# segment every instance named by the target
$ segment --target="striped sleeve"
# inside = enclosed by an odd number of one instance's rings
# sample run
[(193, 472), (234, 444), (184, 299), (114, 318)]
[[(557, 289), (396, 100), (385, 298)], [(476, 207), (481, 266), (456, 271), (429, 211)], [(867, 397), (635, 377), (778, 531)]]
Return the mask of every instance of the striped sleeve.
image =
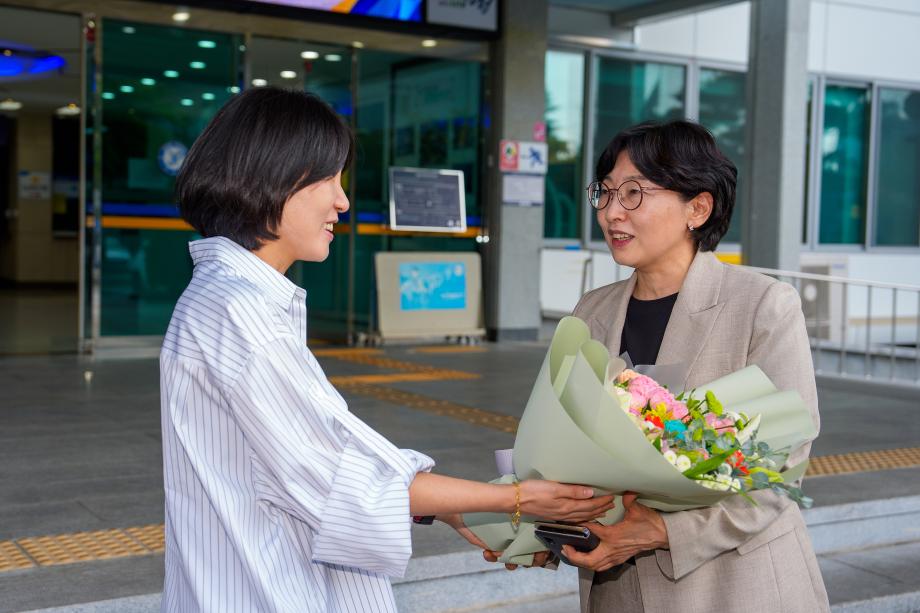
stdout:
[(411, 543), (408, 488), (417, 473), (432, 468), (433, 460), (414, 451), (400, 450), (352, 414), (323, 388), (322, 373), (311, 368), (302, 345), (291, 336), (274, 339), (253, 351), (228, 394), (229, 406), (252, 448), (258, 497), (308, 525), (314, 534), (313, 561), (355, 567), (392, 576), (402, 576), (411, 554)]

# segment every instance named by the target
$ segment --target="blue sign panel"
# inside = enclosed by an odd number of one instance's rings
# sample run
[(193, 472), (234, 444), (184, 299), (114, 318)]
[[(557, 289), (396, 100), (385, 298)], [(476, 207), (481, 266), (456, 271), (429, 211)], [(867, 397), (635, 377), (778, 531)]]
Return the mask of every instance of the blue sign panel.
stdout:
[(447, 309), (466, 309), (466, 275), (465, 264), (460, 262), (406, 262), (399, 265), (401, 311)]

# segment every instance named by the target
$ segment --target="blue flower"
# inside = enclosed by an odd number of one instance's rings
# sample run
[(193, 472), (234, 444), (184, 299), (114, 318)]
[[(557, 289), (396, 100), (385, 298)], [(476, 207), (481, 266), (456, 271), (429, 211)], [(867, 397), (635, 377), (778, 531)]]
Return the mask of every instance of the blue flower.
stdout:
[(679, 433), (687, 430), (687, 426), (683, 422), (679, 420), (670, 420), (665, 423), (665, 430)]

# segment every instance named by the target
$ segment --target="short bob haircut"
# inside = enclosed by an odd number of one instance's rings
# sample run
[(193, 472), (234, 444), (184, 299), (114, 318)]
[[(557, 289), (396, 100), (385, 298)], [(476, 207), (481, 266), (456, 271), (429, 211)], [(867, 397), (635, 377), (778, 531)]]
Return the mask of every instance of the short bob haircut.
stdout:
[(350, 130), (328, 105), (316, 95), (273, 87), (253, 88), (235, 96), (223, 106), (191, 147), (177, 178), (176, 193), (182, 217), (204, 237), (225, 236), (249, 250), (257, 250), (267, 241), (275, 240), (285, 204), (294, 193), (314, 183), (333, 177), (351, 162), (353, 140)]
[(625, 151), (632, 162), (645, 178), (659, 186), (677, 192), (687, 201), (704, 192), (711, 193), (713, 200), (713, 208), (709, 218), (702, 226), (691, 232), (700, 251), (713, 251), (728, 230), (735, 202), (737, 175), (737, 168), (718, 148), (712, 135), (707, 129), (695, 123), (686, 121), (673, 121), (666, 123), (647, 122), (626, 129), (616, 135), (601, 154), (596, 165), (595, 180), (602, 181), (612, 170), (620, 153)]

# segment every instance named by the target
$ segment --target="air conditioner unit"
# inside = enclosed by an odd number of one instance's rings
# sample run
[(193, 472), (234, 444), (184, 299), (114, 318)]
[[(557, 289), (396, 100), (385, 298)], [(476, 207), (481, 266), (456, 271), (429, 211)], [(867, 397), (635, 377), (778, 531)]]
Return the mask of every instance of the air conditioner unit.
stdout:
[[(845, 315), (844, 287), (843, 283), (825, 280), (809, 279), (799, 279), (797, 284), (809, 337), (834, 344), (842, 342), (842, 329)], [(801, 272), (816, 275), (840, 277), (841, 266), (829, 263), (823, 264), (815, 263), (801, 265)]]

